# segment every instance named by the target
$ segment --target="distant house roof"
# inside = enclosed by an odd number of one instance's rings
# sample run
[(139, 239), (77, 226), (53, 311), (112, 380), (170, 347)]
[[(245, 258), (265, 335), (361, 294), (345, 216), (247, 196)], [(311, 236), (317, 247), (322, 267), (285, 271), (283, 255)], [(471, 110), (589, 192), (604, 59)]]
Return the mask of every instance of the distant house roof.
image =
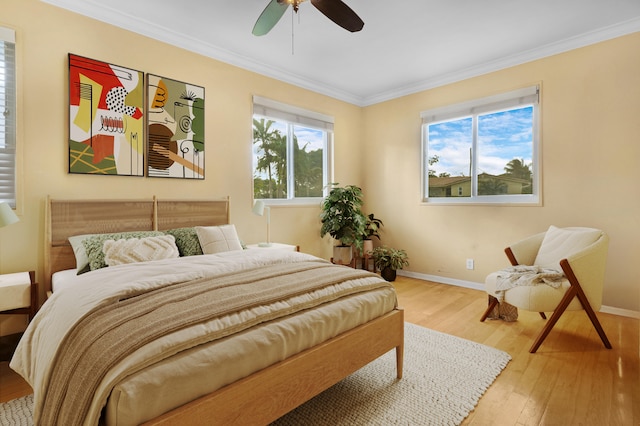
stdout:
[(508, 181), (516, 183), (528, 184), (531, 183), (531, 180), (524, 179), (512, 176), (511, 174), (492, 175), (486, 173), (482, 173), (478, 176), (481, 177), (492, 178), (504, 181)]
[(446, 177), (433, 177), (429, 176), (429, 187), (449, 187), (456, 184), (468, 182), (470, 181), (470, 177), (466, 176)]
[[(470, 181), (470, 177), (466, 176), (442, 177), (435, 177), (429, 176), (429, 187), (444, 187), (444, 188), (452, 186), (456, 184), (464, 183)], [(485, 173), (481, 173), (478, 178), (492, 178), (504, 181), (508, 181), (516, 183), (529, 184), (530, 180), (519, 178), (513, 176), (508, 174), (496, 175), (492, 175)]]

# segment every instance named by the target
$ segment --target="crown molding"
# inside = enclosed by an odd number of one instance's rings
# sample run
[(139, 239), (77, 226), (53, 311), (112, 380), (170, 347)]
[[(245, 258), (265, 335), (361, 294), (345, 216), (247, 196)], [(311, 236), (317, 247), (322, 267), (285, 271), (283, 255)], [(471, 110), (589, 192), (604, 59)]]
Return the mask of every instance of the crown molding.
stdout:
[(219, 47), (156, 25), (141, 18), (131, 16), (94, 0), (40, 0), (44, 2), (130, 31), (135, 27), (137, 33), (204, 56), (271, 78), (358, 106), (363, 107), (405, 96), (518, 65), (640, 31), (640, 17), (519, 53), (444, 74), (392, 90), (364, 97), (307, 79), (291, 73), (286, 70), (268, 65)]
[(420, 82), (364, 98), (360, 106), (367, 106), (457, 82), (540, 59), (626, 35), (640, 31), (640, 18), (635, 18), (627, 21), (575, 36), (567, 39), (552, 43), (502, 58), (431, 78)]
[(327, 85), (323, 85), (316, 82), (291, 73), (284, 69), (271, 66), (233, 52), (154, 24), (141, 18), (131, 16), (107, 5), (93, 0), (85, 0), (80, 2), (76, 0), (41, 0), (41, 1), (118, 27), (210, 58), (268, 77), (362, 107), (363, 98)]

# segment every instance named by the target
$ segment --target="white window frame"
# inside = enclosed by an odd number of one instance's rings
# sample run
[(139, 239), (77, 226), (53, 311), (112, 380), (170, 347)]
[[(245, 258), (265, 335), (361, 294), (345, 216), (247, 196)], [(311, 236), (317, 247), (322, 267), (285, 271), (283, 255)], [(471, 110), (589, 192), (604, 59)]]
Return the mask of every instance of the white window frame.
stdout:
[(17, 122), (17, 89), (15, 31), (4, 27), (0, 27), (0, 43), (2, 47), (0, 58), (0, 202), (5, 202), (15, 209), (16, 205), (16, 186), (17, 178), (16, 174)]
[[(329, 185), (333, 180), (333, 143), (334, 117), (262, 97), (253, 95), (253, 104), (252, 122), (256, 116), (281, 122), (286, 122), (289, 130), (287, 136), (287, 178), (287, 198), (275, 199), (276, 198), (260, 199), (267, 205), (317, 205), (320, 200), (328, 195)], [(293, 124), (323, 131), (325, 136), (323, 151), (323, 197), (295, 197), (295, 183), (293, 155)], [(252, 199), (255, 193), (253, 187), (253, 173), (256, 164), (252, 164)], [(252, 153), (253, 151), (253, 140), (252, 142)]]
[[(542, 206), (540, 148), (540, 84), (532, 86), (466, 102), (428, 110), (421, 113), (422, 124), (421, 175), (421, 192), (422, 204), (439, 204), (443, 205), (458, 204), (473, 204), (533, 205)], [(477, 194), (478, 173), (477, 168), (477, 116), (506, 110), (529, 105), (533, 106), (532, 140), (533, 144), (532, 161), (532, 194), (482, 195)], [(429, 169), (428, 134), (428, 125), (469, 117), (473, 116), (473, 134), (471, 152), (471, 195), (467, 197), (429, 197), (428, 190)]]

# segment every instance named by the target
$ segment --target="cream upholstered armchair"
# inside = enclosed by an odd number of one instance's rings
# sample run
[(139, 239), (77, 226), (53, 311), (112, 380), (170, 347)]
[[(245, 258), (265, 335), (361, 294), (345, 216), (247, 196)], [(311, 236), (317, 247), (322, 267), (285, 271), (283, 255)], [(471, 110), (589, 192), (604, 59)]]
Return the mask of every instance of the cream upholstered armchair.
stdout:
[(541, 283), (530, 285), (517, 285), (505, 290), (499, 289), (505, 287), (501, 282), (508, 270), (493, 273), (486, 277), (485, 288), (489, 296), (489, 307), (480, 320), (484, 321), (498, 305), (499, 301), (503, 301), (520, 309), (539, 312), (542, 318), (546, 319), (545, 312), (554, 312), (530, 349), (530, 353), (535, 353), (565, 310), (585, 310), (606, 348), (610, 349), (611, 345), (595, 313), (601, 307), (604, 281), (604, 276), (609, 239), (606, 233), (598, 229), (586, 228), (559, 228), (551, 226), (547, 231), (527, 238), (506, 248), (505, 252), (512, 265), (536, 265), (538, 269), (547, 272), (552, 268), (565, 274), (556, 284), (557, 288)]

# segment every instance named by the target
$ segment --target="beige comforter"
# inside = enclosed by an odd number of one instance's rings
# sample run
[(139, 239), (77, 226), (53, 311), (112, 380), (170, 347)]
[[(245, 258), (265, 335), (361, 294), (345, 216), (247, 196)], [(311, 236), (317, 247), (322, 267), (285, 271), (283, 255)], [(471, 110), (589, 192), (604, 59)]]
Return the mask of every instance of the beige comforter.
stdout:
[[(315, 257), (299, 253), (274, 251), (249, 251), (212, 256), (205, 256), (108, 268), (80, 276), (73, 287), (55, 294), (43, 307), (26, 332), (11, 363), (11, 367), (20, 373), (34, 388), (34, 419), (36, 423), (97, 424), (101, 410), (114, 385), (122, 378), (185, 349), (240, 331), (258, 323), (287, 315), (350, 294), (388, 285), (372, 274), (334, 266)], [(89, 324), (105, 323), (100, 327), (116, 330), (115, 322), (125, 324), (108, 340), (96, 340), (91, 347), (84, 343), (97, 333), (91, 325), (82, 327), (82, 318), (90, 318)], [(150, 345), (152, 349), (144, 352), (145, 356), (126, 357), (128, 353), (144, 346), (145, 338), (172, 335), (170, 345)], [(118, 309), (122, 305), (130, 303), (140, 295), (144, 295), (141, 309), (151, 317), (131, 316), (132, 309)], [(167, 328), (161, 318), (169, 312), (174, 312), (179, 324)], [(146, 326), (155, 314), (157, 320), (155, 329)], [(130, 340), (133, 348), (119, 350), (124, 342)], [(280, 285), (274, 276), (290, 276)], [(242, 296), (241, 287), (248, 287), (250, 297)], [(122, 317), (138, 318), (138, 322), (123, 322)], [(175, 289), (194, 289), (174, 291), (158, 290), (168, 286)], [(112, 363), (118, 374), (107, 373)], [(99, 311), (107, 312), (102, 317), (95, 317)], [(136, 339), (127, 339), (126, 334), (136, 335)], [(264, 279), (263, 271), (267, 271), (270, 278)], [(194, 314), (181, 316), (180, 311)], [(134, 332), (143, 325), (144, 331)], [(319, 275), (323, 284), (317, 284)], [(153, 309), (157, 304), (163, 309)], [(88, 369), (77, 367), (85, 364)]]

